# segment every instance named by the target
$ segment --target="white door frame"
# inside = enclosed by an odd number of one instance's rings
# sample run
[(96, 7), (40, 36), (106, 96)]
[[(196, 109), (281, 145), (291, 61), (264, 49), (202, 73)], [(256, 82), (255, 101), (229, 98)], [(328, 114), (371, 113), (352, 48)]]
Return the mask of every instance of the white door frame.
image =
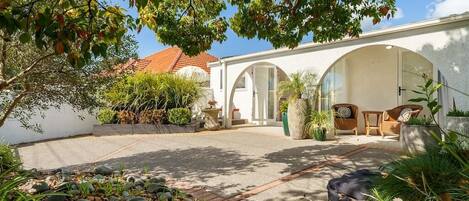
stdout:
[[(277, 67), (272, 65), (259, 65), (257, 66), (253, 66), (252, 71), (252, 85), (253, 89), (252, 98), (252, 122), (257, 124), (260, 125), (277, 125), (277, 121), (276, 118), (278, 113), (278, 109), (277, 92), (276, 94), (278, 82)], [(267, 80), (264, 81), (267, 82), (267, 91), (266, 96), (267, 110), (264, 111), (264, 119), (260, 119), (256, 118), (256, 106), (257, 108), (256, 99), (256, 94), (258, 93), (256, 90), (256, 68), (274, 69), (274, 84), (273, 89), (274, 95), (273, 100), (274, 98), (274, 104), (273, 119), (268, 119), (269, 114), (268, 112), (269, 108), (268, 104), (269, 100), (269, 94), (272, 90), (268, 90), (269, 75), (267, 76)]]
[[(399, 87), (403, 87), (403, 65), (403, 61), (402, 57), (403, 49), (399, 48), (398, 51), (398, 63), (397, 80), (398, 78), (397, 86), (396, 90), (398, 90), (398, 94), (397, 101), (398, 105), (402, 105), (405, 102), (402, 95), (399, 91)], [(432, 79), (435, 81), (439, 80), (438, 79), (438, 69), (432, 62), (428, 61), (429, 60), (425, 58), (426, 60), (432, 64)], [(434, 95), (433, 97), (436, 98), (438, 98), (438, 92), (439, 94), (438, 90)], [(411, 52), (415, 54), (419, 54), (410, 50), (404, 50)], [(425, 107), (426, 104), (421, 104)], [(436, 118), (438, 119), (438, 114), (435, 115), (437, 116)], [(422, 55), (418, 55), (420, 56), (424, 58)], [(411, 90), (409, 89), (404, 89), (407, 90)]]

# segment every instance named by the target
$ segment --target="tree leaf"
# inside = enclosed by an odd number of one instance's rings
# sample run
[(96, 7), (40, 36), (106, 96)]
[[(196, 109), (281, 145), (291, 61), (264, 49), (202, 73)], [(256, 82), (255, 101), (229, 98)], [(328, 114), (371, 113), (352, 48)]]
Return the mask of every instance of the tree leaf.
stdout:
[(22, 43), (26, 43), (31, 41), (31, 36), (30, 34), (26, 32), (27, 33), (22, 33), (19, 37), (20, 42)]
[(416, 98), (410, 99), (407, 101), (414, 102), (421, 102), (429, 100), (427, 98), (419, 97), (421, 98)]

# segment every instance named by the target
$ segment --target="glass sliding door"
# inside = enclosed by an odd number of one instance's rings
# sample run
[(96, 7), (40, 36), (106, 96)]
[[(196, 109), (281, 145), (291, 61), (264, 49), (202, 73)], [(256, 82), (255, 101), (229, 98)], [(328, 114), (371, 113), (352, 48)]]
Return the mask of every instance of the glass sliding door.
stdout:
[(257, 122), (261, 125), (266, 125), (270, 122), (276, 122), (277, 111), (278, 105), (276, 100), (277, 76), (276, 67), (265, 66), (256, 66), (253, 70), (253, 84), (254, 88), (253, 91), (253, 121)]
[[(422, 76), (425, 74), (428, 78), (433, 79), (433, 64), (423, 57), (413, 52), (405, 50), (402, 50), (400, 54), (401, 54), (401, 75), (399, 76), (400, 80), (400, 85), (398, 89), (398, 94), (400, 98), (400, 104), (417, 104), (408, 100), (414, 98), (418, 95), (412, 91), (415, 90), (419, 90), (419, 85), (424, 85), (424, 79)], [(424, 110), (423, 114), (427, 116), (430, 114), (429, 111)], [(424, 108), (426, 108), (424, 104)]]

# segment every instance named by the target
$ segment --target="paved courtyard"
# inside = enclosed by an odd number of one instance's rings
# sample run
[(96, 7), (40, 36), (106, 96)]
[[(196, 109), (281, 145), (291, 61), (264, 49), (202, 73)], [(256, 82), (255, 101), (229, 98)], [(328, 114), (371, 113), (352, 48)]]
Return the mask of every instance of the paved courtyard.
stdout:
[(147, 169), (181, 182), (207, 187), (218, 194), (225, 197), (240, 197), (252, 200), (326, 200), (326, 184), (329, 179), (360, 168), (377, 168), (382, 164), (395, 158), (397, 154), (390, 150), (394, 149), (395, 142), (389, 139), (382, 139), (376, 136), (371, 137), (359, 136), (342, 136), (336, 141), (319, 142), (312, 140), (306, 140), (294, 141), (282, 135), (280, 127), (248, 127), (212, 132), (204, 132), (192, 134), (144, 135), (109, 136), (101, 137), (88, 136), (43, 142), (22, 146), (18, 150), (26, 168), (49, 169), (64, 167), (72, 169), (77, 168), (87, 168), (91, 169), (98, 164), (107, 164), (117, 168), (121, 167)]

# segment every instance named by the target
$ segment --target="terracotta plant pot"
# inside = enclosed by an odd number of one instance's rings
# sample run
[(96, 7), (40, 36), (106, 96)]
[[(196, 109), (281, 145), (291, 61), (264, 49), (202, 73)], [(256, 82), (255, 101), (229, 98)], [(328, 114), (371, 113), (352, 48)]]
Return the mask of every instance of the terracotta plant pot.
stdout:
[(431, 134), (434, 133), (437, 135), (441, 135), (440, 129), (435, 125), (426, 126), (420, 125), (412, 125), (402, 124), (400, 132), (400, 144), (403, 151), (407, 153), (414, 154), (421, 153), (438, 145), (436, 141)]
[(288, 124), (290, 135), (294, 140), (300, 140), (305, 138), (305, 133), (304, 131), (307, 113), (307, 104), (306, 100), (302, 99), (298, 99), (298, 100), (291, 101), (289, 102), (288, 113)]

